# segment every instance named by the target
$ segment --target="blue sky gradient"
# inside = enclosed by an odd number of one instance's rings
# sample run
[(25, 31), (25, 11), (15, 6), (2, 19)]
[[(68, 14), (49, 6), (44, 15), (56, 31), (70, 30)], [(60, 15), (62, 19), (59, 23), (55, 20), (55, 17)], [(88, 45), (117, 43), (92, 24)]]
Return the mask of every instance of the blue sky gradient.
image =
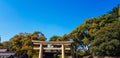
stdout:
[(96, 17), (109, 12), (113, 7), (117, 6), (120, 2), (120, 0), (0, 0), (0, 33), (2, 40), (3, 41), (7, 41), (12, 37), (17, 34), (21, 32), (26, 32), (31, 33), (35, 31), (40, 31), (49, 39), (51, 36), (56, 35), (63, 36), (61, 35), (67, 34), (73, 30), (82, 23), (84, 23), (85, 19), (89, 18)]

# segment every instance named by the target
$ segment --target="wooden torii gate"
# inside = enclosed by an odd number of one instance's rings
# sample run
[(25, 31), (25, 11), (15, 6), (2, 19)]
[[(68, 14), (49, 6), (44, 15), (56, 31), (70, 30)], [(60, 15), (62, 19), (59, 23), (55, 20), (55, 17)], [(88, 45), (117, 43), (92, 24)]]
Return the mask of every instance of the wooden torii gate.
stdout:
[[(62, 50), (62, 58), (65, 58), (65, 50), (70, 50), (70, 48), (65, 48), (66, 45), (71, 45), (72, 41), (42, 41), (32, 40), (33, 44), (36, 45), (41, 45), (39, 47), (35, 47), (32, 49), (37, 50), (39, 50), (39, 58), (43, 58), (43, 50)], [(59, 47), (53, 47), (47, 48), (49, 47), (43, 47), (43, 45), (49, 45), (47, 44), (56, 45), (61, 45), (61, 47), (57, 48)]]

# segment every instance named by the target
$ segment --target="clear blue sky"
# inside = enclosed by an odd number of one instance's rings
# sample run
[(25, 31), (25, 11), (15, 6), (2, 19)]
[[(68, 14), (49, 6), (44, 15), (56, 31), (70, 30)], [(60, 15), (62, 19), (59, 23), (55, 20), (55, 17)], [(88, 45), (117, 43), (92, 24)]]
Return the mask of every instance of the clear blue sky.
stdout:
[(115, 6), (120, 3), (120, 0), (0, 0), (0, 34), (3, 42), (8, 40), (16, 34), (20, 33), (21, 32), (28, 32), (30, 33), (36, 31), (40, 31), (49, 39), (51, 36), (56, 35), (63, 36), (61, 35), (67, 34), (77, 27), (78, 26), (85, 21), (86, 18), (90, 18), (99, 16), (99, 15), (107, 13), (109, 11)]

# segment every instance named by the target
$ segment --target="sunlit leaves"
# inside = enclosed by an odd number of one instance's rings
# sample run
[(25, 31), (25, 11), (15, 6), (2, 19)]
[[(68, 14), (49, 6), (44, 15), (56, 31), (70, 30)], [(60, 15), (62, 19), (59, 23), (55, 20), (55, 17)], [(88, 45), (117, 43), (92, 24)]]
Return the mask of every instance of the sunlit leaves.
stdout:
[(20, 58), (23, 57), (21, 58), (26, 57), (31, 57), (38, 54), (35, 53), (37, 52), (32, 53), (33, 51), (33, 45), (31, 40), (34, 40), (45, 41), (46, 39), (44, 35), (45, 34), (43, 34), (40, 32), (35, 32), (31, 33), (21, 33), (17, 35), (15, 35), (12, 39), (11, 37), (10, 43), (11, 43), (10, 47), (11, 49), (9, 50), (16, 51), (18, 56), (20, 56)]
[[(88, 50), (90, 50), (90, 53), (93, 55), (118, 55), (120, 52), (120, 50), (118, 50), (120, 47), (119, 48), (120, 44), (119, 45), (120, 41), (120, 27), (119, 29), (120, 25), (120, 19), (118, 18), (120, 10), (120, 6), (118, 7), (116, 7), (112, 9), (113, 10), (108, 13), (109, 14), (104, 14), (96, 18), (91, 18), (86, 20), (85, 23), (84, 23), (79, 26), (69, 34), (70, 39), (73, 39), (74, 43), (74, 44), (73, 48), (77, 50), (74, 51), (78, 51), (82, 48), (85, 49), (84, 47), (88, 46)], [(90, 44), (90, 48), (89, 46)], [(117, 50), (119, 51), (116, 51)]]
[[(95, 55), (110, 55), (115, 56), (116, 54), (116, 56), (120, 53), (119, 49), (120, 43), (120, 36), (119, 38), (120, 32), (120, 27), (119, 29), (120, 25), (119, 21), (116, 21), (112, 23), (107, 25), (103, 28), (100, 29), (96, 34), (94, 38), (95, 38), (92, 42), (91, 44), (90, 51), (93, 51), (91, 53)], [(94, 47), (96, 47), (94, 46), (99, 47), (94, 49), (92, 48)]]
[(63, 37), (59, 36), (52, 36), (49, 41), (61, 41), (61, 38)]

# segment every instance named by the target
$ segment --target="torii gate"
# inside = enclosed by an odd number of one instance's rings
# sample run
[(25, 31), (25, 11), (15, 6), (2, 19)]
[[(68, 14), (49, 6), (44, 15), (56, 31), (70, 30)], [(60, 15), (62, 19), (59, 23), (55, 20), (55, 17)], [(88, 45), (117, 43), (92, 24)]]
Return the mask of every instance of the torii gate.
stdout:
[[(35, 47), (32, 49), (37, 50), (39, 50), (39, 58), (43, 58), (43, 50), (62, 50), (62, 58), (65, 58), (65, 50), (70, 50), (70, 48), (65, 48), (65, 45), (71, 45), (72, 41), (42, 41), (32, 40), (33, 44), (37, 45), (41, 45), (39, 47)], [(60, 48), (56, 47), (52, 47), (48, 48), (47, 47), (43, 47), (43, 45), (49, 45), (47, 44), (56, 45), (61, 45), (61, 47)]]

